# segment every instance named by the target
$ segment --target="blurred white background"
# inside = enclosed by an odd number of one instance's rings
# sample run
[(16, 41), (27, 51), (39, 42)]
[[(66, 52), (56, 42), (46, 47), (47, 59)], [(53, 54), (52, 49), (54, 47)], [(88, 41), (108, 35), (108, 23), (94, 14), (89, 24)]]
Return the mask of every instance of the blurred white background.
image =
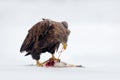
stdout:
[[(119, 80), (118, 74), (120, 73), (120, 62), (119, 64), (120, 58), (120, 1), (118, 0), (0, 0), (0, 51), (0, 64), (1, 68), (0, 69), (5, 75), (0, 78), (7, 79), (4, 77), (8, 71), (13, 73), (13, 71), (18, 74), (17, 71), (21, 70), (21, 74), (25, 72), (22, 70), (28, 70), (32, 68), (24, 66), (25, 65), (34, 64), (34, 62), (30, 56), (28, 57), (24, 57), (25, 53), (21, 54), (19, 50), (24, 39), (27, 34), (27, 32), (35, 23), (39, 22), (43, 18), (48, 18), (57, 21), (67, 21), (69, 25), (69, 30), (70, 28), (71, 32), (68, 42), (68, 47), (66, 51), (62, 53), (61, 59), (64, 61), (71, 63), (81, 64), (87, 67), (87, 70), (82, 70), (82, 73), (78, 72), (74, 74), (82, 74), (82, 79), (88, 79), (84, 76), (86, 75), (93, 74), (92, 76), (96, 74), (97, 77), (93, 78), (93, 77), (89, 79), (100, 79)], [(50, 57), (50, 54), (44, 54), (41, 56), (41, 60), (45, 60), (45, 59)], [(76, 76), (76, 78), (71, 78), (76, 79), (80, 76)], [(33, 69), (35, 71), (33, 67), (30, 73), (31, 73)], [(55, 80), (53, 76), (51, 79)], [(42, 78), (47, 80), (49, 80), (46, 78)], [(47, 74), (49, 75), (49, 70)], [(101, 76), (99, 75), (102, 75), (102, 78), (100, 78)], [(100, 71), (101, 74), (99, 74)], [(104, 74), (103, 76), (102, 73)]]

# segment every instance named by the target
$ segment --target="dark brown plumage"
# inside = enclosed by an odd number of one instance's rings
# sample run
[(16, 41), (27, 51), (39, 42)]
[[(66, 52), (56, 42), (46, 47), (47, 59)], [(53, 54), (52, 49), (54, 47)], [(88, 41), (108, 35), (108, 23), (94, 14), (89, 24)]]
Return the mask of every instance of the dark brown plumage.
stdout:
[(29, 30), (27, 35), (21, 47), (20, 52), (26, 51), (27, 52), (26, 56), (29, 55), (31, 55), (33, 59), (38, 60), (40, 59), (40, 54), (43, 53), (48, 52), (52, 54), (56, 53), (55, 52), (59, 47), (60, 43), (64, 44), (63, 45), (67, 43), (68, 37), (70, 33), (70, 31), (69, 31), (67, 22), (63, 21), (64, 22), (58, 22), (47, 19), (43, 19), (43, 21), (41, 21), (36, 24)]

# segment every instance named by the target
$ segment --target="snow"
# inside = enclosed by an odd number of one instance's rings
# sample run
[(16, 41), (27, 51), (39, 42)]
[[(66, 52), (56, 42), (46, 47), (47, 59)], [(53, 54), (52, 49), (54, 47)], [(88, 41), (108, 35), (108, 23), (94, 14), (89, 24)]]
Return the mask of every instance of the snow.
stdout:
[[(78, 80), (82, 79), (83, 80), (119, 80), (120, 78), (120, 43), (120, 8), (120, 1), (116, 0), (89, 0), (91, 1), (83, 0), (62, 0), (58, 1), (54, 0), (35, 0), (37, 1), (29, 0), (0, 0), (0, 55), (0, 79), (3, 80), (58, 80), (65, 80), (69, 79), (70, 80), (74, 79)], [(64, 61), (72, 64), (79, 64), (85, 66), (84, 68), (47, 68), (39, 67), (35, 66), (35, 62), (30, 56), (26, 57), (24, 57), (25, 53), (20, 54), (19, 50), (22, 43), (26, 35), (29, 28), (37, 22), (41, 20), (41, 18), (49, 18), (58, 21), (62, 21), (66, 20), (69, 24), (69, 29), (70, 27), (71, 32), (68, 43), (68, 47), (66, 51), (63, 52), (60, 58)], [(41, 61), (48, 59), (51, 55), (47, 53), (41, 55)], [(58, 54), (56, 54), (56, 57), (58, 57)]]

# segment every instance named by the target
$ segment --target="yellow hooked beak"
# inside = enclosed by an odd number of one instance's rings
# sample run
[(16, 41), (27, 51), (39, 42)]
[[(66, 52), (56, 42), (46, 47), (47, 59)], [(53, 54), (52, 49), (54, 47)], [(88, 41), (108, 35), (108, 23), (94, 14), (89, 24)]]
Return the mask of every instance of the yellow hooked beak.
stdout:
[(63, 47), (65, 51), (67, 47), (67, 43), (63, 43)]

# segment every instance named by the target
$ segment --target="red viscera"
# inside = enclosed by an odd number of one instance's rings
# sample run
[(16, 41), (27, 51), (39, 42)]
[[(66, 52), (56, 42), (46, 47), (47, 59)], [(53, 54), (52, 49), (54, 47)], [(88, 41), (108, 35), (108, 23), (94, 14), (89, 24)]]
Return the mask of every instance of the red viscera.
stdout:
[(55, 63), (54, 60), (50, 60), (46, 63), (46, 67), (53, 67)]

